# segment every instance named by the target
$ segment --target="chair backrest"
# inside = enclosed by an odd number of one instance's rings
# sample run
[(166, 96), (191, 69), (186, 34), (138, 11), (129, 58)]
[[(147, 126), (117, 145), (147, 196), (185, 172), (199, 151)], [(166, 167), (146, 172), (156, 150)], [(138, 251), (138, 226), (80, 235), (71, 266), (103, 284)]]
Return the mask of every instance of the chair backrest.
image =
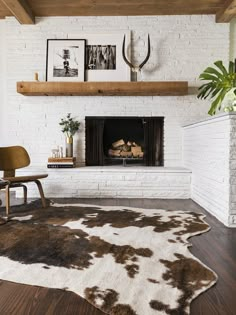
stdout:
[(19, 146), (12, 146), (8, 147), (0, 147), (0, 170), (4, 171), (9, 174), (13, 174), (11, 175), (13, 176), (15, 169), (22, 168), (28, 166), (30, 163), (30, 158), (27, 152), (23, 147)]

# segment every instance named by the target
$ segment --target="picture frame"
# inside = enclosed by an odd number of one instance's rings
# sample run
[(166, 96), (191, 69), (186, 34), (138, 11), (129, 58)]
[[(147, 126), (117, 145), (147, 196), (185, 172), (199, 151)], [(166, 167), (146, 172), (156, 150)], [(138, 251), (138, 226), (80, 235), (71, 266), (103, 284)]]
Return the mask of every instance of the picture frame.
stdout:
[(129, 66), (125, 62), (122, 55), (122, 48), (124, 37), (125, 35), (126, 56), (130, 57), (130, 31), (124, 30), (125, 31), (120, 30), (118, 31), (114, 31), (107, 33), (101, 32), (91, 33), (69, 34), (68, 37), (71, 38), (78, 37), (82, 37), (86, 39), (85, 64), (85, 75), (86, 81), (131, 81), (131, 72)]
[(84, 68), (85, 52), (86, 43), (85, 39), (47, 39), (46, 67), (46, 81), (65, 81), (63, 82), (72, 81), (78, 81), (80, 82), (85, 80), (85, 66)]

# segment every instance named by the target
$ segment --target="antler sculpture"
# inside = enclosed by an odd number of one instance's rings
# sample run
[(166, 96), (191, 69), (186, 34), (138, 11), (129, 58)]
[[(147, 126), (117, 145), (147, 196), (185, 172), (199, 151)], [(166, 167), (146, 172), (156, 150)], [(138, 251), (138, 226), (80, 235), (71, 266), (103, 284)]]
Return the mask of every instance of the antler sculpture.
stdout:
[(135, 77), (135, 81), (137, 81), (137, 73), (140, 72), (143, 67), (147, 62), (149, 59), (151, 50), (150, 41), (150, 37), (148, 33), (148, 49), (146, 58), (144, 60), (141, 64), (137, 65), (133, 65), (127, 58), (125, 54), (125, 34), (124, 37), (123, 41), (122, 52), (123, 58), (126, 63), (131, 69), (132, 72), (136, 74)]

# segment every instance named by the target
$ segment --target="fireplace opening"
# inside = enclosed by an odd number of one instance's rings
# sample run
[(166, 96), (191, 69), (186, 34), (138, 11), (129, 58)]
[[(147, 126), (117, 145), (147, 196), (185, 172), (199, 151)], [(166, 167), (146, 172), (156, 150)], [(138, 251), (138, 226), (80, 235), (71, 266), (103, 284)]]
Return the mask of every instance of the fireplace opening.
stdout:
[(105, 164), (118, 164), (123, 163), (124, 166), (128, 163), (143, 164), (144, 152), (144, 139), (143, 120), (139, 118), (123, 118), (119, 119), (115, 118), (107, 118), (104, 123), (103, 142)]
[(86, 125), (86, 165), (91, 166), (113, 165), (122, 164), (125, 166), (128, 164), (144, 165), (149, 166), (163, 166), (163, 129), (164, 117), (86, 117), (85, 121)]

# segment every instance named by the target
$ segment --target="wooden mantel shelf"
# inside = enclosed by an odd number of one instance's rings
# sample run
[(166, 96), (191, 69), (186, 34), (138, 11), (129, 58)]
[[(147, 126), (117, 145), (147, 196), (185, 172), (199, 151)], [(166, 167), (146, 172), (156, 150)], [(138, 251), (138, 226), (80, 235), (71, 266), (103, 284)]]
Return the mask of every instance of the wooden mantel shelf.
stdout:
[(165, 81), (159, 82), (155, 81), (151, 82), (146, 81), (144, 82), (78, 82), (23, 82), (17, 82), (17, 92), (27, 96), (171, 96), (184, 95), (188, 94), (188, 83), (185, 81)]

